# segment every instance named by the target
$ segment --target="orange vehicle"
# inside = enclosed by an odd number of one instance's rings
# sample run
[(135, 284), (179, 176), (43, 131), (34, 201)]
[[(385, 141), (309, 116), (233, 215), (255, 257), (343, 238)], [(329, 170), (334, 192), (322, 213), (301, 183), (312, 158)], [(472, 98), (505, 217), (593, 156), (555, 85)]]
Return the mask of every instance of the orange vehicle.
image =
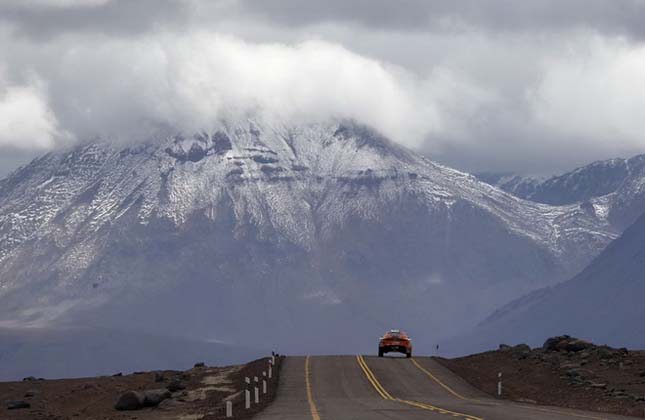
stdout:
[(384, 354), (390, 352), (396, 352), (405, 354), (407, 358), (412, 357), (412, 341), (407, 334), (399, 330), (394, 329), (385, 333), (379, 340), (379, 357), (383, 357)]

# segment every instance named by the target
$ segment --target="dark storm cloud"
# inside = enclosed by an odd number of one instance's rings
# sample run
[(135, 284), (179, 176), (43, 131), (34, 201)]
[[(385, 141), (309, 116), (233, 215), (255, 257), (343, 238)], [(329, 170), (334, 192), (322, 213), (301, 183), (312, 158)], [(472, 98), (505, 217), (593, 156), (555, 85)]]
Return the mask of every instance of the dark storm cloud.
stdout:
[(165, 27), (183, 25), (189, 20), (191, 8), (188, 3), (175, 0), (118, 0), (65, 2), (47, 1), (38, 2), (7, 0), (0, 4), (0, 21), (13, 26), (20, 35), (42, 39), (61, 34), (80, 32), (102, 33), (107, 35), (126, 36), (139, 34)]
[(419, 31), (437, 31), (459, 29), (464, 25), (476, 30), (497, 31), (531, 31), (569, 30), (575, 27), (587, 27), (599, 31), (641, 39), (645, 37), (645, 0), (491, 0), (487, 1), (473, 0), (438, 1), (420, 0), (336, 0), (314, 1), (292, 0), (215, 0), (204, 2), (197, 0), (125, 0), (55, 1), (6, 0), (0, 7), (0, 18), (15, 25), (24, 34), (35, 36), (49, 36), (53, 34), (80, 31), (88, 31), (124, 35), (135, 34), (166, 27), (180, 28), (187, 24), (215, 25), (227, 18), (247, 19), (254, 18), (273, 24), (302, 26), (329, 23), (358, 24), (374, 30)]
[(558, 29), (568, 30), (575, 26), (589, 27), (598, 30), (641, 38), (645, 36), (645, 2), (641, 0), (466, 0), (440, 1), (418, 0), (356, 0), (352, 1), (336, 0), (318, 1), (284, 0), (242, 0), (238, 6), (251, 14), (287, 24), (302, 25), (326, 22), (355, 22), (376, 30), (385, 29), (404, 31), (424, 31), (449, 28), (453, 25), (466, 24), (476, 29), (499, 31), (549, 30)]

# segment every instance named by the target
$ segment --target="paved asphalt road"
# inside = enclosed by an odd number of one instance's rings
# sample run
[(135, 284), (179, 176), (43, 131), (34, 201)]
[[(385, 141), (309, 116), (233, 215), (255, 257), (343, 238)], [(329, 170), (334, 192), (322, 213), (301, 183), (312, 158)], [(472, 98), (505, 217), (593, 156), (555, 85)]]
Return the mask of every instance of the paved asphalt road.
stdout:
[(356, 420), (415, 419), (445, 420), (450, 419), (473, 420), (553, 420), (604, 419), (608, 420), (631, 419), (627, 417), (549, 407), (545, 407), (500, 401), (486, 396), (472, 387), (430, 358), (419, 358), (409, 359), (392, 357), (332, 356), (287, 357), (281, 372), (280, 387), (275, 402), (256, 418), (262, 420)]

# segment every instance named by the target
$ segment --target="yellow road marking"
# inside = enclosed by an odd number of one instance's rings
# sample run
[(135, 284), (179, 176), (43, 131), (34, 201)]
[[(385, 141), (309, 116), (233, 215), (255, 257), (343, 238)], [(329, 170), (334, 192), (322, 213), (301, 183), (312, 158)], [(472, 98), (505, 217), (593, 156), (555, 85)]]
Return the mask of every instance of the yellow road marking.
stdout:
[(314, 401), (312, 396), (310, 376), (310, 363), (309, 365), (310, 357), (306, 355), (305, 362), (305, 372), (306, 392), (310, 410), (311, 415), (313, 420), (320, 420), (320, 417), (318, 413), (317, 408)]
[(473, 401), (480, 402), (473, 399), (467, 398), (458, 393), (451, 388), (440, 380), (429, 371), (421, 366), (413, 357), (411, 360), (414, 365), (429, 377), (446, 390), (454, 396), (462, 400), (469, 401)]
[(362, 356), (358, 355), (356, 357), (359, 365), (372, 385), (381, 396), (383, 399), (390, 400), (394, 400), (394, 398), (384, 389), (380, 383), (376, 378), (367, 365)]
[(365, 374), (368, 380), (383, 399), (396, 401), (407, 405), (431, 411), (435, 411), (442, 414), (449, 414), (455, 417), (461, 417), (465, 420), (483, 420), (481, 418), (449, 410), (429, 404), (397, 398), (388, 393), (378, 380), (361, 355), (356, 356), (359, 365)]
[[(467, 401), (480, 403), (484, 403), (483, 401), (465, 397), (461, 395), (445, 384), (429, 371), (421, 366), (415, 359), (411, 359), (412, 363), (429, 377), (453, 395), (462, 400)], [(536, 411), (544, 412), (579, 418), (584, 418), (594, 420), (609, 420), (605, 418), (565, 412), (556, 410), (549, 410), (551, 409), (533, 407), (519, 404), (514, 404), (515, 407)], [(498, 406), (500, 404), (491, 403)]]

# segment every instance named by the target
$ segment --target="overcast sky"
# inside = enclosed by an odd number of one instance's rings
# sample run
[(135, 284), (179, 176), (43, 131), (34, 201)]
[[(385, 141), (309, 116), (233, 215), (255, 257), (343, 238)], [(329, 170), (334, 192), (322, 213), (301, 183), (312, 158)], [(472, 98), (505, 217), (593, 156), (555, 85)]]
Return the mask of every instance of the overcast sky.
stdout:
[(645, 153), (645, 0), (460, 0), (442, 1), (416, 0), (203, 0), (1, 0), (0, 5), (0, 176), (34, 156), (98, 136), (117, 141), (138, 141), (161, 127), (190, 132), (209, 128), (218, 117), (230, 118), (257, 113), (282, 121), (353, 118), (377, 128), (396, 141), (426, 153), (430, 158), (462, 169), (546, 174), (568, 169), (599, 159)]

